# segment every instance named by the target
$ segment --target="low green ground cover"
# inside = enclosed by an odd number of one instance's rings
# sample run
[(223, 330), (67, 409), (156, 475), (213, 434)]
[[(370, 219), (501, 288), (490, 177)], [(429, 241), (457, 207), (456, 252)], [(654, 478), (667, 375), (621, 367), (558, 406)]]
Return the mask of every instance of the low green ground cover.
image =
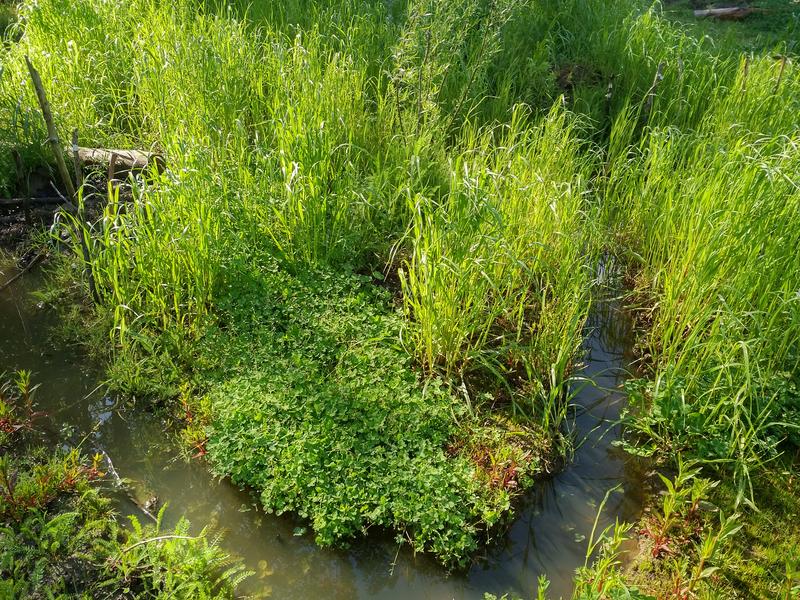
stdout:
[[(601, 2), (518, 0), (284, 2), (246, 8), (185, 0), (177, 3), (44, 0), (21, 4), (22, 39), (2, 49), (0, 118), (12, 125), (0, 135), (0, 189), (14, 187), (9, 149), (17, 147), (30, 164), (46, 162), (45, 138), (22, 59), (27, 53), (41, 72), (62, 131), (78, 127), (85, 145), (158, 149), (168, 160), (166, 173), (150, 173), (134, 185), (134, 202), (122, 204), (112, 194), (102, 217), (88, 227), (69, 221), (56, 229), (75, 249), (56, 265), (78, 305), (89, 297), (82, 274), (88, 264), (98, 286), (99, 303), (85, 307), (116, 384), (129, 392), (171, 397), (188, 388), (199, 423), (187, 434), (218, 471), (258, 490), (268, 510), (294, 510), (310, 519), (322, 543), (340, 542), (372, 525), (393, 527), (446, 561), (465, 563), (483, 533), (510, 514), (514, 499), (568, 442), (562, 432), (599, 259), (611, 255), (623, 262), (639, 322), (640, 367), (626, 439), (629, 449), (669, 461), (679, 451), (732, 476), (736, 507), (757, 497), (755, 483), (768, 463), (796, 447), (800, 329), (800, 151), (800, 75), (795, 64), (796, 6), (785, 3), (785, 31), (768, 12), (753, 16), (754, 37), (742, 44), (685, 30), (673, 20), (687, 9), (620, 0)], [(454, 510), (431, 504), (434, 489)]]
[[(203, 338), (201, 356), (209, 362), (207, 451), (214, 469), (258, 490), (264, 506), (277, 512), (292, 511), (309, 520), (321, 544), (341, 542), (372, 525), (404, 529), (415, 547), (431, 550), (448, 562), (455, 562), (477, 549), (479, 528), (495, 525), (510, 508), (511, 488), (486, 484), (475, 477), (475, 465), (464, 455), (449, 447), (459, 428), (465, 431), (476, 426), (476, 417), (438, 381), (424, 383), (398, 342), (401, 320), (391, 306), (389, 293), (375, 286), (371, 277), (320, 271), (289, 275), (272, 258), (230, 266), (226, 271), (227, 292), (218, 299), (219, 323)], [(509, 445), (508, 456), (494, 458), (498, 462), (515, 460), (514, 482), (542, 470), (531, 453)]]
[(0, 388), (0, 559), (0, 598), (232, 598), (237, 583), (247, 576), (242, 566), (218, 546), (219, 539), (206, 530), (190, 536), (188, 521), (182, 520), (171, 530), (162, 529), (163, 508), (156, 523), (143, 526), (134, 516), (127, 527), (118, 521), (110, 500), (101, 489), (100, 456), (89, 459), (76, 450), (54, 452), (44, 447), (36, 429), (47, 416), (32, 410), (35, 406), (29, 374), (22, 372), (13, 382), (3, 379)]

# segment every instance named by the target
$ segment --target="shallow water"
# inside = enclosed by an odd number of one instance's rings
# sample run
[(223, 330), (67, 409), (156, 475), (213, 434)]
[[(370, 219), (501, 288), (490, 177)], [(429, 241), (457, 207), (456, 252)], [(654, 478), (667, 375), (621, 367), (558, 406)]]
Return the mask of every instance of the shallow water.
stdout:
[[(178, 456), (177, 445), (165, 432), (165, 424), (146, 411), (128, 408), (117, 411), (115, 399), (105, 395), (98, 375), (73, 347), (52, 344), (49, 333), (54, 317), (31, 300), (30, 294), (41, 282), (36, 273), (25, 275), (0, 295), (0, 372), (22, 369), (33, 370), (39, 408), (51, 414), (52, 439), (58, 443), (80, 443), (86, 452), (105, 451), (120, 476), (134, 480), (169, 504), (165, 519), (170, 525), (183, 513), (198, 526), (208, 522), (225, 532), (224, 547), (244, 557), (248, 566), (256, 572), (244, 591), (281, 598), (482, 599), (484, 592), (515, 592), (524, 598), (535, 596), (537, 575), (546, 573), (552, 581), (552, 597), (571, 595), (573, 571), (583, 564), (586, 546), (599, 505), (609, 489), (621, 484), (621, 490), (611, 495), (599, 520), (601, 528), (618, 518), (631, 521), (638, 516), (642, 502), (642, 475), (635, 460), (612, 447), (611, 442), (619, 437), (619, 426), (614, 425), (625, 402), (617, 388), (624, 377), (622, 368), (629, 363), (630, 324), (612, 302), (600, 303), (588, 327), (586, 375), (596, 383), (578, 390), (575, 401), (579, 408), (574, 424), (577, 438), (585, 440), (563, 472), (538, 484), (521, 505), (515, 523), (467, 573), (449, 574), (427, 556), (416, 556), (395, 544), (391, 535), (374, 533), (345, 550), (318, 549), (311, 535), (293, 536), (297, 523), (291, 518), (268, 515), (257, 508), (250, 494), (210, 476), (201, 462), (184, 463)], [(118, 493), (118, 510), (147, 520), (138, 507), (124, 494)], [(0, 285), (14, 273), (13, 269), (0, 267)]]

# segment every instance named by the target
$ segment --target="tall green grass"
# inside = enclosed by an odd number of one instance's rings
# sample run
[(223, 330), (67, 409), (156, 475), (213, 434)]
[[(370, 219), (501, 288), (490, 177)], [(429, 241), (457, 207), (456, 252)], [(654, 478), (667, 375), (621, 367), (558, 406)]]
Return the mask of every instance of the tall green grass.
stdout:
[(474, 382), (489, 375), (518, 408), (548, 426), (561, 424), (546, 408), (561, 409), (554, 401), (562, 392), (580, 345), (589, 303), (590, 272), (587, 255), (586, 196), (593, 157), (577, 140), (574, 121), (556, 106), (541, 125), (530, 128), (526, 112), (518, 109), (507, 126), (485, 131), (467, 130), (458, 147), (462, 152), (451, 160), (446, 192), (436, 199), (417, 194), (409, 197), (412, 215), (408, 256), (400, 273), (409, 327), (406, 340), (429, 372), (441, 372), (464, 383), (462, 391), (468, 399), (484, 390)]
[[(791, 62), (765, 57), (719, 59), (726, 77), (707, 94), (704, 69), (684, 68), (685, 83), (658, 89), (651, 115), (632, 108), (620, 113), (611, 131), (612, 144), (608, 157), (604, 204), (608, 221), (632, 258), (648, 330), (643, 343), (653, 378), (646, 395), (650, 404), (637, 423), (662, 447), (671, 451), (689, 448), (711, 462), (731, 463), (744, 494), (750, 471), (778, 453), (785, 438), (797, 440), (797, 410), (800, 403), (795, 387), (800, 344), (798, 248), (800, 244), (800, 163), (798, 159), (798, 72)], [(690, 65), (700, 63), (705, 54), (695, 48)], [(679, 128), (671, 123), (685, 114), (692, 117)], [(636, 141), (629, 133), (643, 125), (643, 135)]]
[[(525, 133), (530, 118), (520, 110), (508, 115), (511, 131), (470, 126), (451, 150), (448, 131), (480, 102), (487, 66), (502, 49), (501, 31), (517, 6), (474, 3), (456, 7), (408, 5), (406, 21), (386, 28), (398, 36), (389, 56), (336, 49), (342, 40), (373, 39), (375, 26), (369, 18), (357, 18), (351, 4), (341, 3), (339, 30), (329, 24), (286, 35), (288, 16), (262, 14), (257, 26), (185, 1), (169, 9), (149, 1), (134, 2), (124, 11), (91, 1), (67, 4), (57, 1), (24, 7), (25, 37), (8, 55), (10, 66), (27, 52), (41, 70), (62, 128), (79, 127), (85, 144), (145, 147), (162, 151), (169, 161), (169, 173), (141, 188), (135, 205), (128, 211), (110, 202), (92, 242), (92, 268), (105, 305), (113, 311), (113, 329), (122, 341), (134, 322), (142, 330), (186, 329), (208, 312), (227, 249), (240, 242), (270, 249), (292, 270), (315, 264), (344, 265), (354, 270), (382, 264), (398, 239), (417, 254), (418, 221), (445, 211), (422, 209), (472, 195), (476, 211), (499, 211), (500, 229), (485, 239), (484, 261), (501, 261), (488, 268), (505, 280), (508, 307), (485, 319), (482, 345), (497, 316), (510, 319), (517, 343), (530, 336), (523, 329), (561, 310), (573, 314), (569, 298), (585, 297), (580, 222), (590, 159), (579, 157), (579, 146), (561, 112), (552, 113), (542, 135)], [(528, 376), (534, 380), (557, 363), (559, 386), (573, 353), (582, 318), (566, 316), (573, 333), (544, 342), (546, 326), (538, 323), (543, 357)], [(13, 111), (35, 124), (35, 110), (22, 70), (12, 68), (2, 82), (4, 99), (18, 98)], [(440, 361), (427, 333), (413, 350), (426, 365)], [(472, 331), (460, 331), (446, 354), (447, 374)], [(468, 36), (457, 17), (480, 23), (486, 36)], [(382, 77), (369, 77), (369, 61), (390, 61)], [(406, 291), (410, 303), (423, 294), (424, 275)], [(322, 20), (316, 11), (334, 11), (309, 4), (307, 18)], [(456, 60), (463, 51), (474, 58), (463, 65)], [(559, 284), (574, 290), (562, 297)], [(476, 311), (486, 302), (477, 293)], [(419, 309), (419, 329), (427, 327)], [(15, 142), (35, 146), (29, 138)]]

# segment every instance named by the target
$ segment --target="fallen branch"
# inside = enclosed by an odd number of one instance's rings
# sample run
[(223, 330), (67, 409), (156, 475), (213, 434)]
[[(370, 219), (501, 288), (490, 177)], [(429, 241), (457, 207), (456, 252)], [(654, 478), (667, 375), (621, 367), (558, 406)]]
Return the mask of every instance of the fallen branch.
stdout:
[(130, 170), (143, 170), (149, 166), (154, 165), (160, 170), (164, 170), (165, 166), (164, 158), (160, 154), (135, 150), (92, 148), (74, 146), (69, 152), (73, 159), (77, 156), (78, 160), (83, 164), (100, 165), (115, 163), (117, 167), (121, 167)]
[(748, 7), (726, 7), (696, 10), (695, 9), (694, 16), (698, 18), (714, 18), (724, 20), (737, 20), (742, 19), (757, 11), (757, 9)]
[(110, 457), (105, 450), (101, 448), (100, 451), (105, 458), (107, 462), (108, 468), (108, 472), (114, 477), (115, 485), (119, 488), (124, 488), (125, 486), (124, 482), (118, 473), (113, 464)]
[(126, 481), (131, 481), (122, 479), (114, 466), (112, 460), (105, 450), (101, 448), (100, 452), (105, 458), (107, 463), (108, 471), (113, 477), (115, 486), (119, 489), (124, 491), (127, 496), (145, 515), (156, 523), (158, 523), (157, 517), (150, 512), (144, 505), (137, 500), (130, 486)]

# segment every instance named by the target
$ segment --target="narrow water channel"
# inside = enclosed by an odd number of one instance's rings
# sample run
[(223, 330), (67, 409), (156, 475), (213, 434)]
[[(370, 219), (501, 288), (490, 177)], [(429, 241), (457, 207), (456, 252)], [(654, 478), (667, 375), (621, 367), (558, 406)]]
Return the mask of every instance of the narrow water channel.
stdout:
[[(242, 557), (256, 573), (247, 586), (246, 592), (286, 599), (482, 599), (484, 592), (518, 594), (523, 598), (535, 597), (537, 575), (546, 573), (552, 581), (552, 597), (570, 597), (574, 570), (581, 565), (598, 507), (609, 489), (621, 484), (621, 490), (611, 496), (600, 518), (601, 528), (617, 519), (635, 520), (641, 507), (642, 479), (635, 461), (610, 445), (620, 434), (616, 421), (625, 402), (618, 388), (630, 359), (630, 323), (613, 302), (599, 302), (587, 330), (587, 364), (584, 374), (595, 382), (577, 391), (576, 437), (584, 440), (564, 472), (538, 484), (520, 507), (514, 526), (467, 573), (449, 574), (430, 559), (398, 548), (390, 536), (372, 535), (344, 550), (318, 549), (310, 534), (294, 536), (298, 524), (290, 518), (270, 516), (259, 510), (248, 493), (210, 476), (201, 462), (186, 463), (178, 457), (177, 444), (166, 435), (164, 423), (144, 409), (116, 410), (116, 402), (98, 386), (100, 377), (73, 348), (52, 344), (50, 333), (54, 318), (30, 299), (41, 280), (37, 273), (29, 273), (0, 294), (0, 371), (32, 370), (34, 382), (41, 385), (37, 393), (39, 409), (49, 413), (54, 443), (76, 444), (82, 441), (84, 452), (105, 451), (121, 477), (134, 480), (168, 504), (167, 525), (184, 514), (197, 526), (208, 523), (225, 531), (224, 546)], [(118, 511), (147, 520), (133, 501), (119, 493)], [(14, 273), (0, 264), (0, 285)]]

